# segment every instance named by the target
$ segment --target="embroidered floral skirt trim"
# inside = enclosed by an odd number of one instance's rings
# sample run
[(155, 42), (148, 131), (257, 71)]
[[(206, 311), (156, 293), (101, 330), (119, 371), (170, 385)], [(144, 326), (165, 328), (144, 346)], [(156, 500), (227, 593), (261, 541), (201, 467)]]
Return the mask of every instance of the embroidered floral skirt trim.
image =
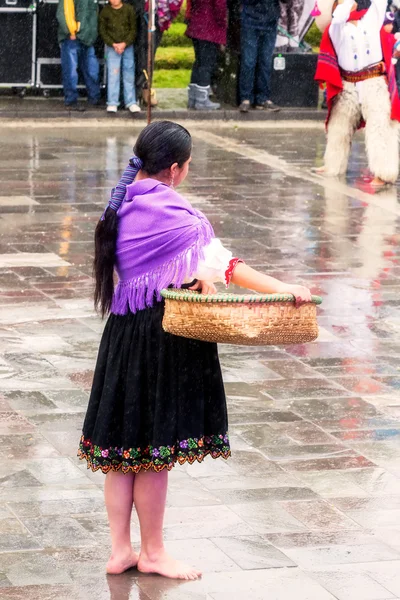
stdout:
[(89, 403), (77, 456), (87, 461), (88, 468), (106, 473), (111, 470), (137, 473), (142, 470), (171, 470), (175, 464), (200, 462), (207, 456), (227, 459), (230, 455), (226, 401), (216, 345), (171, 335), (162, 331), (163, 302), (151, 308), (125, 315), (111, 315), (107, 322), (100, 346)]
[(101, 470), (104, 474), (111, 470), (120, 470), (125, 473), (132, 472), (137, 473), (142, 470), (153, 470), (158, 472), (164, 469), (171, 470), (177, 462), (181, 464), (187, 463), (192, 464), (196, 461), (201, 462), (208, 455), (215, 459), (221, 457), (226, 459), (231, 455), (228, 434), (215, 436), (204, 436), (200, 438), (191, 438), (179, 441), (173, 446), (166, 446), (139, 448), (109, 448), (105, 449), (93, 444), (82, 436), (78, 453), (79, 458), (87, 460), (87, 466), (94, 471)]

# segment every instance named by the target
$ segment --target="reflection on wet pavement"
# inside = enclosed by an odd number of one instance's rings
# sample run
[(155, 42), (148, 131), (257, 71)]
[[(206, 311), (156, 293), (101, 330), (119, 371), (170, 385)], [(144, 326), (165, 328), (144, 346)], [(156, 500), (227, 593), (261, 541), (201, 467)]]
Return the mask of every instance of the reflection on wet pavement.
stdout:
[[(102, 499), (103, 475), (90, 473), (75, 457), (102, 326), (92, 309), (93, 230), (109, 192), (129, 157), (138, 130), (51, 129), (3, 130), (0, 160), (0, 432), (3, 459), (0, 464), (0, 597), (9, 600), (104, 600), (334, 600), (386, 600), (400, 598), (400, 249), (400, 208), (397, 188), (370, 195), (366, 181), (362, 137), (356, 137), (348, 181), (326, 181), (310, 171), (321, 162), (325, 135), (318, 129), (209, 128), (204, 123), (194, 129), (195, 146), (191, 174), (181, 190), (195, 205), (207, 213), (223, 242), (250, 264), (288, 281), (295, 279), (325, 298), (320, 311), (321, 338), (313, 344), (287, 348), (220, 348), (229, 404), (233, 459), (177, 468), (172, 474), (165, 529), (168, 550), (204, 569), (203, 581), (183, 584), (130, 572), (119, 577), (105, 576), (104, 567), (109, 547), (108, 527)], [(132, 536), (136, 544), (140, 537), (137, 519), (133, 519)]]

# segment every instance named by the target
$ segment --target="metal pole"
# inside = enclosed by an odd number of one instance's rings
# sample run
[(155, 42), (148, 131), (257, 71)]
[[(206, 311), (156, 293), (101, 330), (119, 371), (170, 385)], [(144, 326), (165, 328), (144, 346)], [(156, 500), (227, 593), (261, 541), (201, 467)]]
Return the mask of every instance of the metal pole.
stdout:
[(149, 93), (148, 97), (147, 114), (147, 123), (150, 124), (151, 122), (151, 116), (152, 110), (151, 101), (151, 97), (153, 74), (153, 40), (155, 28), (155, 0), (149, 0), (148, 7), (149, 12), (148, 17), (148, 53), (147, 62), (148, 84), (148, 89)]

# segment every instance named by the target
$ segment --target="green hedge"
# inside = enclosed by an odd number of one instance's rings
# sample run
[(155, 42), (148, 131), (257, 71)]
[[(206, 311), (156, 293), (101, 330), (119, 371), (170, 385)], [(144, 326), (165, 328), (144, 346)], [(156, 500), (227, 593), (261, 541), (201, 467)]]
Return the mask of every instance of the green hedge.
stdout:
[(177, 18), (175, 22), (178, 23), (184, 23), (185, 19), (186, 11), (186, 0), (185, 0), (182, 5), (182, 7), (180, 13)]
[(321, 40), (322, 35), (320, 31), (314, 22), (311, 27), (307, 33), (305, 37), (305, 41), (313, 47), (319, 47)]
[(194, 52), (193, 47), (189, 48), (183, 47), (162, 47), (164, 48), (159, 48), (156, 54), (155, 67), (156, 70), (171, 69), (191, 69), (194, 62)]
[(170, 28), (163, 35), (161, 46), (164, 47), (192, 47), (192, 40), (185, 35), (186, 28), (186, 24), (177, 22), (174, 22)]

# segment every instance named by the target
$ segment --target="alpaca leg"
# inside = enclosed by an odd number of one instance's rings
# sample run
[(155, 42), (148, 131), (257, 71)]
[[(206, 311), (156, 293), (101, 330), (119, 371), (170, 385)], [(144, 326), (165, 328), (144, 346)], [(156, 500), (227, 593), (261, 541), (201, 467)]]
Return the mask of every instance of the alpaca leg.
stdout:
[(343, 175), (346, 172), (350, 151), (352, 139), (359, 122), (361, 115), (361, 111), (357, 93), (354, 85), (345, 83), (344, 89), (337, 99), (332, 109), (327, 131), (327, 144), (324, 157), (325, 163), (324, 171), (326, 175), (333, 176)]
[(390, 120), (391, 108), (390, 97), (385, 77), (380, 77), (365, 81), (363, 87), (362, 108), (363, 116), (366, 122), (365, 138), (369, 167), (376, 180), (380, 180), (386, 183), (395, 183), (399, 173), (399, 155), (398, 122)]

